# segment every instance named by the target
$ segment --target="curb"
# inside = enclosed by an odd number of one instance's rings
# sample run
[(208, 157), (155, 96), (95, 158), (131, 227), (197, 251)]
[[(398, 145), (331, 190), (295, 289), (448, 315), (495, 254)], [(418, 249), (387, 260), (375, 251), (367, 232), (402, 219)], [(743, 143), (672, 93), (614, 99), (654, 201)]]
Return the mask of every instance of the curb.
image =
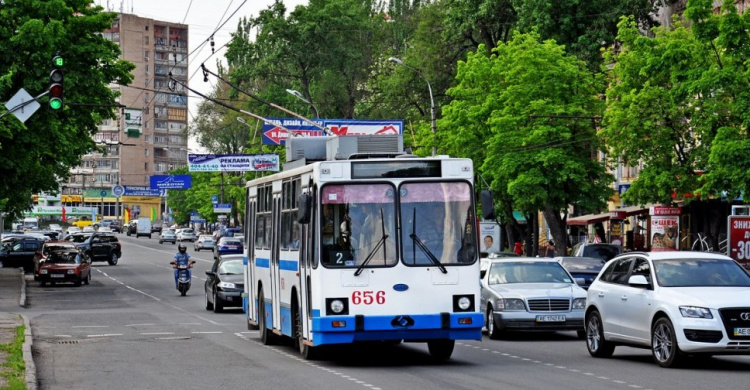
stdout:
[(25, 273), (23, 269), (24, 268), (19, 268), (20, 272), (21, 284), (21, 291), (19, 303), (19, 306), (25, 308), (26, 304), (26, 284)]
[[(37, 390), (37, 378), (36, 367), (34, 362), (32, 353), (33, 337), (30, 321), (25, 315), (20, 314), (23, 320), (25, 328), (24, 337), (24, 342), (22, 347), (22, 351), (25, 368), (25, 381), (27, 390)], [(24, 270), (21, 267), (20, 271), (21, 285), (21, 296), (19, 302), (20, 307), (26, 307), (26, 282)]]

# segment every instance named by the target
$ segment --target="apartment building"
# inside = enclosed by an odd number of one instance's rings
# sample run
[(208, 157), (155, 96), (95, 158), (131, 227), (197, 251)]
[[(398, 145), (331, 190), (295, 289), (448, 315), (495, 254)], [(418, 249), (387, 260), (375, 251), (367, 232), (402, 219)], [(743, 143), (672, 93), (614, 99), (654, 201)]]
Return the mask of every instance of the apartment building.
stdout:
[[(81, 166), (73, 169), (69, 181), (62, 185), (62, 205), (88, 206), (98, 208), (98, 214), (106, 218), (125, 214), (125, 209), (130, 210), (130, 215), (139, 214), (143, 216), (160, 215), (164, 212), (161, 197), (147, 191), (151, 175), (167, 174), (168, 170), (187, 165), (187, 132), (188, 110), (187, 93), (179, 83), (170, 83), (169, 75), (187, 85), (188, 79), (188, 25), (155, 20), (121, 12), (110, 29), (103, 32), (104, 37), (120, 45), (122, 58), (135, 64), (134, 79), (130, 86), (110, 85), (120, 93), (116, 119), (102, 123), (94, 139), (104, 149), (102, 153), (91, 153), (83, 157)], [(114, 185), (122, 185), (128, 190), (118, 203), (111, 190)], [(119, 203), (122, 209), (115, 209)]]

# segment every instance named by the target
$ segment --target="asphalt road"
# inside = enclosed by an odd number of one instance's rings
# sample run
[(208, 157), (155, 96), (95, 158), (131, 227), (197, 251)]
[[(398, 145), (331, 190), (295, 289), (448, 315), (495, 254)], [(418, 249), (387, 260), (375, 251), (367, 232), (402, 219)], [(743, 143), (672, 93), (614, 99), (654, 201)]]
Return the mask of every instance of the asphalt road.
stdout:
[(692, 361), (683, 369), (662, 369), (654, 364), (647, 350), (618, 347), (612, 359), (594, 359), (588, 355), (583, 341), (577, 340), (573, 332), (546, 334), (515, 334), (504, 340), (464, 341), (457, 343), (452, 360), (441, 364), (432, 363), (424, 344), (403, 344), (396, 346), (359, 345), (332, 349), (319, 361), (305, 361), (289, 346), (265, 346), (260, 343), (257, 331), (247, 331), (242, 310), (231, 310), (217, 314), (204, 309), (203, 282), (213, 260), (209, 252), (195, 252), (188, 243), (189, 252), (198, 260), (193, 276), (193, 285), (187, 297), (181, 297), (174, 287), (173, 272), (169, 262), (176, 251), (176, 245), (158, 243), (158, 236), (137, 239), (120, 235), (124, 253), (117, 267), (95, 262), (91, 285), (78, 287), (66, 285), (45, 288), (31, 282), (27, 290), (27, 315), (31, 321), (34, 335), (33, 355), (37, 366), (40, 389), (201, 389), (205, 388), (308, 389), (603, 389), (746, 389), (750, 357), (723, 357)]

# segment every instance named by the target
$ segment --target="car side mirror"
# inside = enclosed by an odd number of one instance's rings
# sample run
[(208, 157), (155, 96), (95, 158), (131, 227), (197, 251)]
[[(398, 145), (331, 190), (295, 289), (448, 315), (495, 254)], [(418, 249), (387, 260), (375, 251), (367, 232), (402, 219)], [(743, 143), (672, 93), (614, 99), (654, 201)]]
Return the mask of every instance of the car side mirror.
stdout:
[(640, 287), (649, 288), (650, 284), (646, 277), (643, 275), (632, 275), (628, 280), (628, 284), (631, 286), (636, 287)]
[(586, 282), (584, 278), (575, 278), (576, 285), (583, 286), (587, 283)]
[(210, 271), (205, 271), (206, 275), (210, 276), (214, 276), (215, 274), (214, 272), (209, 270)]
[(492, 220), (496, 219), (496, 216), (492, 194), (491, 190), (484, 190), (480, 192), (480, 197), (482, 209), (482, 213), (485, 220)]

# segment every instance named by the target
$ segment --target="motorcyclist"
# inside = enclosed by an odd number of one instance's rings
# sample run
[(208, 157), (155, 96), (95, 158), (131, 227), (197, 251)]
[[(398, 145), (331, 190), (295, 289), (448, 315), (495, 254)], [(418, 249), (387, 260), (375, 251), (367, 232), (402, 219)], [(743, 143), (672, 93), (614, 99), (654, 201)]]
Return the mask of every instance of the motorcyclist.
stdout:
[(179, 265), (187, 266), (187, 272), (188, 278), (191, 278), (191, 271), (189, 267), (190, 263), (190, 256), (187, 252), (187, 247), (183, 244), (178, 245), (178, 253), (175, 254), (174, 259), (171, 263), (175, 269), (174, 270), (175, 286), (177, 287), (178, 284), (179, 270), (177, 267)]

